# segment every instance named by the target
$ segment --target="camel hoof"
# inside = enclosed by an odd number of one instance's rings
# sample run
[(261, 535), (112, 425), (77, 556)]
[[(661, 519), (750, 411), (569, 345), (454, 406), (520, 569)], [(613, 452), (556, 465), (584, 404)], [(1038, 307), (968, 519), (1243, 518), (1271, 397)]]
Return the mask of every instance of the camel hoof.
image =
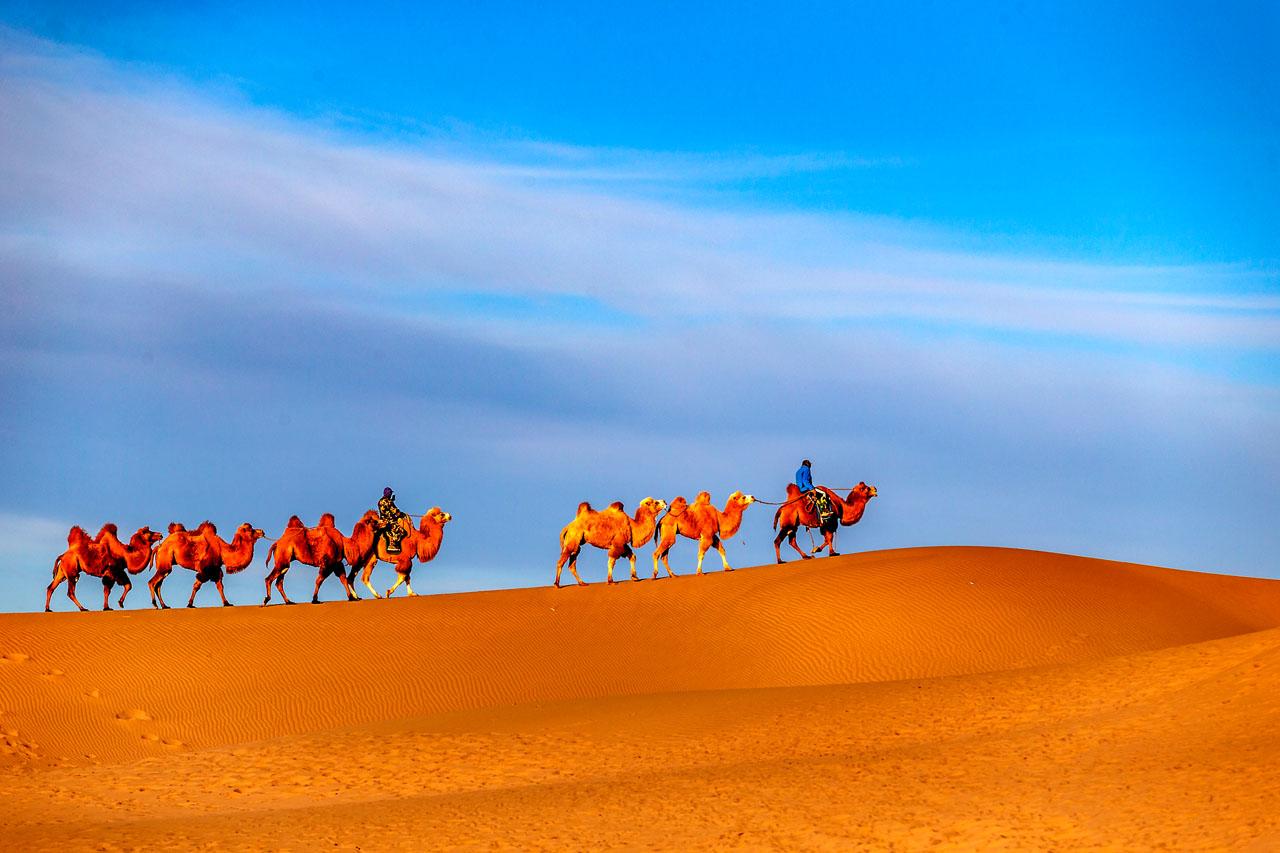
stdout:
[(839, 552), (832, 551), (830, 553), (829, 551), (829, 556), (840, 556)]
[(807, 560), (812, 559), (812, 555), (802, 554), (801, 557), (803, 560)]
[(577, 580), (577, 585), (581, 586), (585, 586), (589, 583), (584, 581), (579, 580), (578, 582)]
[(189, 603), (186, 607), (189, 609), (194, 609), (194, 605), (193, 603)]
[(53, 612), (52, 611), (50, 607), (46, 607), (44, 610), (44, 612), (49, 613)]
[(297, 603), (291, 600), (287, 600), (284, 602), (286, 606), (291, 606)]
[(224, 607), (230, 607), (234, 606), (231, 602), (227, 601), (224, 601), (223, 604)]
[(310, 601), (313, 605), (318, 604), (320, 603), (318, 599), (313, 597), (314, 598)]
[(104, 605), (103, 610), (104, 612), (108, 612), (112, 610), (108, 605)]
[(734, 571), (733, 567), (725, 566), (723, 570), (725, 572), (730, 572)]

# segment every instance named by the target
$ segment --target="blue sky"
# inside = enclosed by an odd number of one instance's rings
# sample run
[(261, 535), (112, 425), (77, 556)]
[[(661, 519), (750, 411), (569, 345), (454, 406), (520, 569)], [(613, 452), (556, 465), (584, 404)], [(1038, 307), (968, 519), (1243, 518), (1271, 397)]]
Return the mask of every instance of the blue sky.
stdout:
[[(594, 5), (251, 6), (0, 3), (0, 280), (4, 281), (0, 381), (0, 607), (34, 609), (67, 526), (215, 520), (227, 530), (246, 517), (269, 529), (331, 509), (347, 527), (389, 481), (415, 512), (437, 503), (455, 514), (442, 554), (415, 586), (424, 591), (545, 583), (555, 558), (555, 535), (576, 503), (742, 489), (775, 498), (803, 455), (829, 484), (874, 481), (883, 493), (845, 549), (959, 543), (1033, 547), (1209, 570), (1280, 576), (1275, 511), (1280, 508), (1280, 228), (1280, 15), (1273, 4), (862, 7), (845, 4), (651, 6), (626, 12)], [(731, 548), (740, 564), (771, 558), (768, 511), (760, 507)], [(233, 599), (254, 600), (258, 568), (233, 580)], [(495, 534), (493, 503), (519, 507)]]

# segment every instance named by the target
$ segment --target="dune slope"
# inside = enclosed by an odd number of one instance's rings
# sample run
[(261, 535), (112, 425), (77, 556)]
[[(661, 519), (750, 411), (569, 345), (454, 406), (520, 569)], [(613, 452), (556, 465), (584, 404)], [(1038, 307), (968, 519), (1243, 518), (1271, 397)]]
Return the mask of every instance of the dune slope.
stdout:
[(142, 845), (418, 848), (426, 836), (445, 844), (540, 846), (832, 845), (1033, 844), (1115, 840), (1240, 845), (1276, 839), (1279, 727), (1280, 583), (1003, 549), (939, 548), (882, 552), (615, 587), (517, 590), (354, 604), (185, 611), (0, 616), (0, 790), (12, 804), (0, 827), (29, 847), (113, 843)]

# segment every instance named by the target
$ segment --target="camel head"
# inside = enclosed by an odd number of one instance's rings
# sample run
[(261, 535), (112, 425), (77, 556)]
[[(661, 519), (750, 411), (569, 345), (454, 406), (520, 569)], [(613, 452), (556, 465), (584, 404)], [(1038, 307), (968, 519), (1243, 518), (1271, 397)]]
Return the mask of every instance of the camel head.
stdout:
[(850, 493), (849, 500), (857, 498), (862, 498), (868, 500), (877, 496), (878, 492), (875, 486), (868, 485), (861, 480)]
[(651, 510), (654, 515), (656, 515), (666, 508), (668, 504), (663, 500), (650, 497), (646, 497), (639, 504), (640, 508)]
[(423, 524), (429, 519), (441, 526), (451, 521), (452, 517), (450, 513), (444, 512), (440, 507), (436, 506), (428, 510), (423, 516)]
[(148, 526), (144, 526), (135, 533), (131, 540), (131, 544), (140, 544), (144, 543), (149, 546), (153, 545), (163, 539), (164, 535), (157, 531), (152, 531)]
[(246, 522), (237, 527), (236, 537), (246, 536), (251, 538), (251, 541), (256, 541), (266, 535), (263, 529), (254, 528), (250, 523)]
[(744, 509), (756, 500), (753, 496), (742, 492), (739, 490), (733, 492), (729, 497), (726, 506), (726, 510), (738, 506)]
[(335, 517), (332, 513), (326, 512), (319, 518), (319, 526), (332, 528), (336, 526)]

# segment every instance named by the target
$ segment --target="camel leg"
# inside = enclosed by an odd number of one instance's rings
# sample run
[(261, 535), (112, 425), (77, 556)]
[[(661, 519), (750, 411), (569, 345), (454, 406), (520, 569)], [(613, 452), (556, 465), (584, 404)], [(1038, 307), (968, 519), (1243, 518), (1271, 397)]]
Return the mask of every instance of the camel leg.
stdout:
[(157, 607), (157, 599), (159, 609), (169, 609), (169, 606), (163, 600), (161, 588), (163, 582), (170, 572), (167, 571), (163, 573), (158, 571), (148, 583), (149, 588), (152, 596), (152, 604), (153, 608)]
[(412, 597), (416, 597), (418, 594), (412, 589), (411, 582), (411, 578), (409, 574), (404, 575), (405, 580), (405, 584), (408, 592), (408, 596)]
[(276, 576), (277, 571), (274, 567), (264, 579), (265, 595), (261, 606), (265, 606), (269, 604), (271, 597), (271, 585)]
[(110, 593), (114, 585), (114, 581), (107, 577), (103, 577), (102, 581), (103, 587), (103, 611), (110, 611), (109, 599)]
[(220, 576), (215, 579), (215, 585), (222, 599), (223, 606), (234, 606), (226, 599), (223, 582), (223, 578)]
[(323, 581), (327, 576), (326, 568), (323, 567), (318, 570), (313, 593), (312, 603), (316, 604), (320, 603), (318, 599), (319, 592)]
[(785, 528), (779, 532), (774, 541), (776, 561), (779, 564), (785, 563), (780, 552), (780, 544), (787, 536)]
[(664, 551), (661, 558), (663, 566), (666, 572), (668, 577), (674, 577), (678, 575), (670, 569), (668, 554), (669, 554), (669, 548), (668, 551)]
[[(296, 603), (289, 599), (283, 585), (283, 581), (287, 571), (287, 566), (286, 569), (278, 574), (275, 580), (275, 585), (286, 605), (291, 605)], [(221, 585), (219, 585), (219, 589), (221, 589)]]
[(708, 538), (700, 538), (699, 542), (696, 569), (696, 575), (703, 575), (702, 566), (705, 554), (712, 544), (712, 540)]
[(562, 549), (562, 552), (557, 562), (553, 586), (559, 589), (562, 571), (565, 564), (571, 557), (571, 550)]
[(398, 589), (400, 585), (406, 582), (406, 579), (404, 575), (398, 573), (396, 582), (391, 588), (386, 591), (386, 597), (390, 598), (394, 592)]
[(197, 577), (197, 578), (194, 582), (190, 598), (187, 607), (190, 608), (194, 608), (194, 598), (198, 590), (204, 582)]
[(614, 566), (617, 558), (611, 555), (608, 557), (607, 568), (607, 578), (606, 583), (610, 585), (616, 584), (613, 578)]
[(65, 574), (59, 569), (54, 575), (47, 589), (46, 598), (45, 612), (51, 612), (51, 597), (56, 589), (66, 578)]
[(630, 579), (633, 581), (638, 581), (637, 570), (636, 565), (637, 559), (634, 553), (629, 554), (630, 568)]
[(676, 577), (670, 568), (668, 560), (668, 554), (675, 541), (674, 535), (670, 541), (666, 541), (665, 538), (656, 545), (653, 554), (653, 570), (652, 579), (658, 578), (658, 564), (660, 558), (664, 566), (668, 577)]
[(798, 532), (798, 528), (792, 530), (789, 535), (788, 541), (792, 548), (799, 554), (802, 559), (806, 560), (811, 559), (811, 555), (807, 553), (798, 546), (796, 539)]
[(343, 570), (341, 563), (338, 563), (334, 571), (343, 587), (348, 601), (359, 600), (359, 597), (347, 579), (346, 574)]
[(721, 540), (717, 537), (713, 539), (713, 544), (721, 557), (724, 571), (729, 572), (734, 571), (727, 560), (726, 553)]
[(131, 582), (126, 578), (123, 583), (122, 592), (117, 604), (122, 608), (124, 607), (126, 598), (132, 588)]
[(376, 556), (369, 559), (364, 566), (361, 576), (361, 580), (375, 598), (380, 598), (381, 596), (371, 583), (371, 576), (373, 568), (377, 561)]
[(67, 581), (68, 587), (67, 593), (69, 597), (81, 612), (88, 611), (78, 600), (75, 594), (77, 579), (76, 577), (69, 577)]

